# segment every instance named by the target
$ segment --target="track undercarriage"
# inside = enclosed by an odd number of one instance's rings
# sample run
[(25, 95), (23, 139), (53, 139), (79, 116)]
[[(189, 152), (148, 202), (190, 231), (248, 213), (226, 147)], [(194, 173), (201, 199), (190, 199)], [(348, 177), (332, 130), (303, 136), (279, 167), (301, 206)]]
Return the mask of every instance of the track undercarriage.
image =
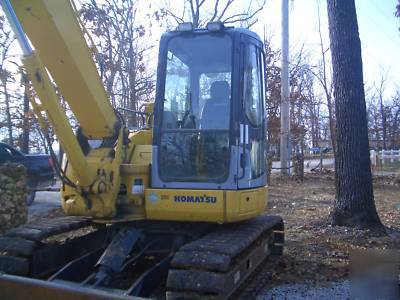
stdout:
[(281, 255), (283, 246), (283, 223), (281, 217), (271, 216), (261, 216), (251, 220), (232, 224), (218, 225), (203, 223), (186, 223), (147, 221), (112, 225), (98, 225), (87, 218), (75, 217), (65, 217), (23, 225), (10, 231), (0, 238), (0, 271), (7, 274), (0, 274), (0, 299), (39, 299), (63, 295), (61, 299), (74, 299), (86, 297), (93, 299), (128, 299), (135, 296), (144, 297), (156, 297), (166, 291), (167, 299), (228, 299), (266, 258), (275, 259)]

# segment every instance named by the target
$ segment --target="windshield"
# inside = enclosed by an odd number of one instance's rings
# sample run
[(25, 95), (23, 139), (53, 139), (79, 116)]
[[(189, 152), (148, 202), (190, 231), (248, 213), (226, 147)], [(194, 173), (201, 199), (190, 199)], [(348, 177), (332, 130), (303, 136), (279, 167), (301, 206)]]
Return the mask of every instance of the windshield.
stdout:
[(229, 138), (231, 94), (232, 52), (231, 38), (226, 34), (198, 35), (175, 36), (168, 43), (163, 111), (161, 128), (160, 153), (160, 177), (166, 181), (221, 181), (227, 176), (229, 159)]

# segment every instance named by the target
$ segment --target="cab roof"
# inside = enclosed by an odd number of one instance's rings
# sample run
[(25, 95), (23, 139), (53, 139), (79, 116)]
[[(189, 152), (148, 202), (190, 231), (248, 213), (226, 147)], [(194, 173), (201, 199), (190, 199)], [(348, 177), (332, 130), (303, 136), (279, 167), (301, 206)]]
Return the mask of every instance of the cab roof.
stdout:
[(223, 29), (216, 31), (211, 31), (206, 28), (196, 28), (192, 30), (188, 31), (181, 31), (177, 29), (172, 31), (167, 32), (162, 35), (162, 37), (170, 37), (178, 35), (187, 34), (204, 34), (209, 33), (224, 32), (232, 34), (234, 34), (234, 33), (247, 35), (261, 42), (263, 42), (262, 41), (258, 34), (246, 28), (238, 28), (231, 26), (227, 27), (223, 27)]

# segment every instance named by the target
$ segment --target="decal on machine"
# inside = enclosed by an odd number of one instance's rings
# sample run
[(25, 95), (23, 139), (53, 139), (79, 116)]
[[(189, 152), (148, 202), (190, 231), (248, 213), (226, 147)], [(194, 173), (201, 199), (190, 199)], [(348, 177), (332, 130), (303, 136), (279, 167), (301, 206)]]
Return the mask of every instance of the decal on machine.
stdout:
[(158, 201), (158, 195), (156, 193), (152, 192), (153, 193), (150, 193), (149, 197), (149, 201), (154, 204)]
[(217, 197), (207, 196), (175, 196), (174, 199), (175, 202), (183, 202), (200, 203), (204, 203), (213, 204), (217, 202)]

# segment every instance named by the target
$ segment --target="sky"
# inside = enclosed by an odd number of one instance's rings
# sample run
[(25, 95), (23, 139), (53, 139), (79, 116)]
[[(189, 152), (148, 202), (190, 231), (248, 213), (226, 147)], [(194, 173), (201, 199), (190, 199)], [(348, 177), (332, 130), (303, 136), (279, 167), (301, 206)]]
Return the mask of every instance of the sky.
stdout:
[[(394, 16), (395, 7), (397, 0), (356, 0), (356, 6), (360, 37), (362, 48), (362, 52), (364, 76), (364, 81), (367, 87), (371, 86), (380, 79), (382, 75), (387, 77), (387, 98), (394, 92), (396, 86), (400, 88), (400, 32), (398, 29), (400, 25), (399, 19)], [(324, 43), (328, 48), (329, 44), (328, 23), (326, 1), (322, 0), (293, 0), (290, 5), (289, 19), (290, 41), (291, 49), (294, 50), (299, 47), (304, 43), (311, 49), (315, 49), (315, 55), (317, 59), (319, 55), (318, 16), (318, 2), (320, 7), (321, 25), (323, 32)], [(260, 18), (258, 27), (265, 25), (275, 34), (275, 39), (279, 48), (280, 44), (280, 12), (281, 0), (269, 0), (262, 14), (266, 18)], [(260, 27), (255, 29), (260, 32)]]
[[(362, 50), (364, 77), (364, 82), (367, 90), (379, 81), (382, 76), (387, 76), (386, 91), (386, 98), (390, 98), (400, 86), (400, 18), (395, 18), (394, 13), (397, 0), (355, 0)], [(311, 53), (311, 64), (316, 64), (320, 58), (318, 26), (318, 6), (320, 11), (324, 45), (329, 48), (328, 22), (326, 4), (326, 0), (289, 0), (290, 10), (289, 14), (290, 48), (293, 53), (299, 50), (302, 45)], [(275, 48), (280, 48), (281, 38), (281, 0), (266, 0), (266, 4), (263, 9), (258, 15), (258, 22), (251, 28), (262, 37), (265, 30), (272, 38), (272, 43)], [(145, 26), (149, 24), (147, 14), (150, 9), (161, 8), (166, 3), (177, 12), (182, 6), (183, 0), (138, 0), (141, 12), (138, 16), (137, 21)], [(149, 56), (149, 66), (155, 69), (157, 60), (158, 44), (159, 39), (164, 29), (153, 25), (152, 29), (153, 33), (149, 39), (148, 44), (155, 46)], [(239, 10), (243, 7), (247, 7), (249, 0), (235, 0), (233, 9)], [(207, 5), (213, 8), (214, 0), (206, 0)], [(79, 6), (85, 0), (74, 0)], [(263, 0), (252, 0), (255, 2)], [(222, 4), (226, 0), (221, 0)]]
[[(386, 91), (386, 97), (390, 98), (394, 93), (397, 87), (400, 89), (400, 19), (395, 17), (394, 13), (397, 0), (356, 0), (356, 6), (360, 37), (362, 46), (362, 52), (364, 76), (364, 82), (367, 89), (379, 81), (382, 76), (387, 76)], [(320, 58), (318, 27), (318, 5), (320, 10), (321, 22), (324, 44), (329, 48), (328, 20), (327, 15), (326, 0), (289, 0), (290, 11), (289, 15), (290, 47), (293, 53), (303, 45), (312, 53), (312, 60), (317, 62)], [(266, 28), (266, 33), (272, 36), (272, 43), (276, 48), (280, 48), (281, 20), (281, 0), (268, 0), (265, 6), (258, 16), (258, 22), (251, 28), (262, 37)], [(168, 0), (150, 0), (156, 7)], [(182, 0), (169, 0), (176, 7)], [(244, 6), (248, 4), (249, 0), (235, 0), (239, 3), (243, 2)], [(154, 33), (156, 41), (162, 32)]]

